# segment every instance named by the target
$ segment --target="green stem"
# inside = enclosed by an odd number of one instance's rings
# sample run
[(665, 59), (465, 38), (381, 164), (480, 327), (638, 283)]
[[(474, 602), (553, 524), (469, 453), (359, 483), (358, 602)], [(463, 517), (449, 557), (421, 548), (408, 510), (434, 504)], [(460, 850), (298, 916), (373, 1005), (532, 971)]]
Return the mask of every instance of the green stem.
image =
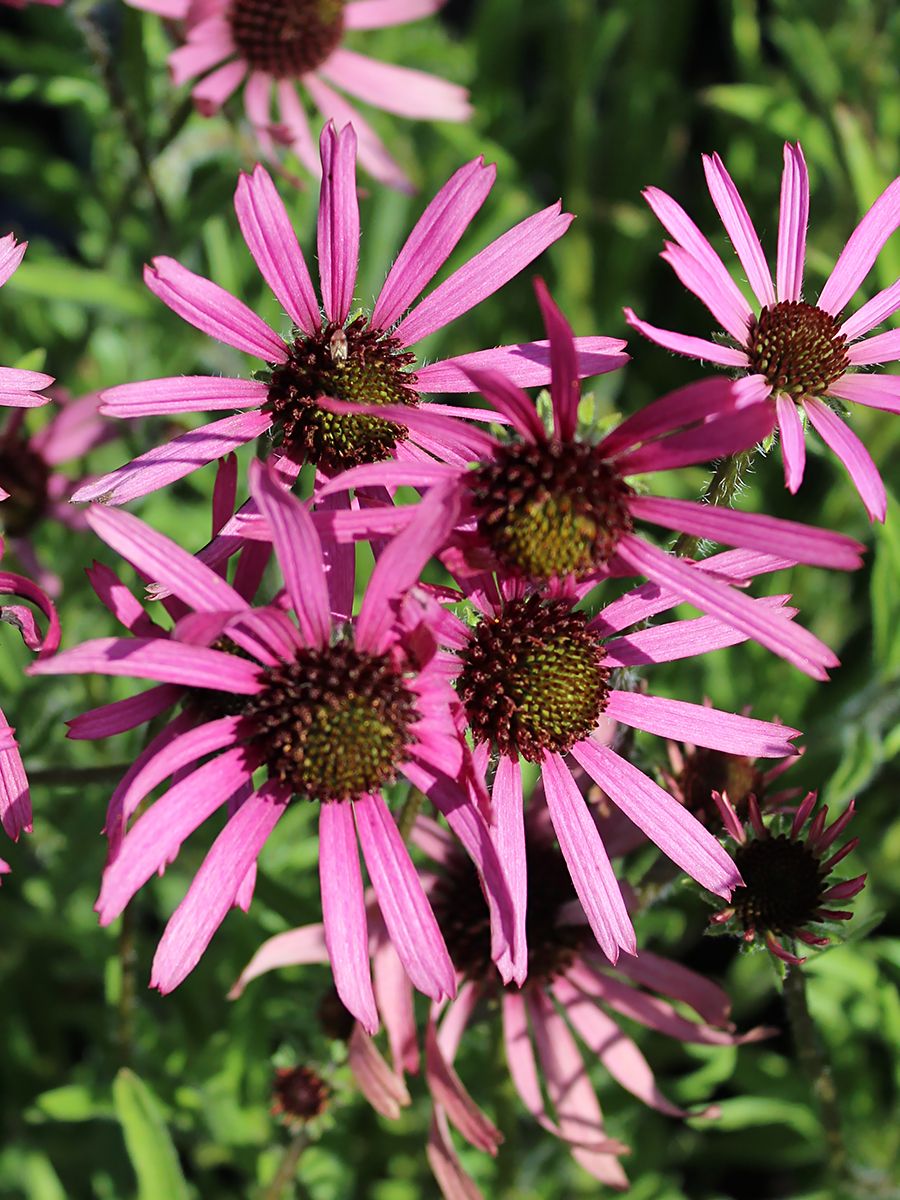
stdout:
[[(715, 506), (731, 506), (741, 482), (742, 476), (754, 456), (755, 450), (749, 450), (723, 459), (718, 463), (702, 497), (702, 502)], [(680, 556), (695, 557), (703, 539), (682, 533), (675, 542), (674, 553)]]
[(835, 1082), (827, 1057), (808, 1005), (806, 977), (800, 966), (788, 965), (784, 977), (783, 991), (788, 1018), (799, 1064), (807, 1078), (818, 1106), (825, 1136), (827, 1167), (835, 1184), (846, 1178), (848, 1162), (842, 1131), (842, 1123)]
[(263, 1200), (282, 1200), (285, 1190), (291, 1183), (296, 1181), (296, 1172), (299, 1161), (303, 1153), (311, 1142), (305, 1131), (300, 1130), (287, 1145), (275, 1175), (263, 1194)]
[(133, 1058), (135, 1023), (137, 1004), (137, 955), (135, 935), (135, 919), (133, 906), (129, 903), (123, 911), (117, 946), (117, 954), (120, 970), (120, 989), (117, 1008), (117, 1036), (120, 1064), (129, 1067)]
[(64, 786), (80, 787), (87, 784), (98, 783), (117, 783), (133, 764), (129, 763), (115, 763), (106, 765), (90, 767), (79, 767), (71, 766), (39, 768), (28, 771), (32, 786)]
[(399, 831), (404, 842), (408, 840), (414, 823), (424, 801), (424, 795), (419, 789), (411, 787), (400, 813), (397, 824)]

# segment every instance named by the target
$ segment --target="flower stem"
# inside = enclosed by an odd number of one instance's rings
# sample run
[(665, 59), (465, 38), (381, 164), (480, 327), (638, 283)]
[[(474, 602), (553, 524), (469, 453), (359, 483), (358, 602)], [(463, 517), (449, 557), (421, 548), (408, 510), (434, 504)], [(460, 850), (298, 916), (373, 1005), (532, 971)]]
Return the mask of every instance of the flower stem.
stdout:
[(303, 1153), (310, 1143), (310, 1139), (304, 1130), (300, 1130), (286, 1146), (281, 1160), (275, 1175), (263, 1194), (263, 1200), (282, 1200), (286, 1187), (295, 1182), (298, 1163)]
[[(729, 456), (719, 461), (702, 497), (702, 502), (715, 506), (731, 506), (740, 486), (743, 475), (753, 458), (755, 450), (751, 449), (735, 455)], [(695, 557), (703, 539), (686, 534), (681, 534), (673, 546), (674, 553), (680, 556)]]
[(397, 823), (400, 834), (405, 843), (408, 839), (414, 823), (424, 800), (424, 794), (417, 788), (411, 787), (399, 815)]
[(785, 970), (783, 989), (786, 1009), (799, 1064), (807, 1078), (819, 1109), (826, 1145), (826, 1157), (828, 1170), (834, 1184), (846, 1178), (848, 1162), (842, 1131), (841, 1116), (833, 1074), (808, 1005), (806, 979), (801, 966), (788, 965)]
[(120, 974), (117, 1010), (117, 1039), (120, 1065), (129, 1066), (133, 1058), (135, 1023), (137, 1004), (137, 955), (135, 937), (135, 916), (133, 907), (130, 903), (123, 911), (117, 946)]

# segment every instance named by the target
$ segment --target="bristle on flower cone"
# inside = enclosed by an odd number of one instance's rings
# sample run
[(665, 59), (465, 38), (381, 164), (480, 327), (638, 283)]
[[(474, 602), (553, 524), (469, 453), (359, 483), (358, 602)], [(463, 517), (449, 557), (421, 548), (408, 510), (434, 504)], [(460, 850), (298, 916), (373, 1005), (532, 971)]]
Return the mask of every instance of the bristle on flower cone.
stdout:
[(840, 324), (832, 315), (817, 307), (801, 301), (783, 301), (774, 305), (764, 307), (751, 324), (746, 347), (752, 371), (763, 375), (774, 391), (784, 394), (798, 401), (805, 397), (820, 397), (844, 374), (849, 364), (846, 336), (840, 332)]
[(233, 40), (239, 52), (253, 70), (263, 72), (277, 79), (298, 78), (321, 66), (340, 44), (344, 31), (344, 0), (231, 0), (226, 11)]

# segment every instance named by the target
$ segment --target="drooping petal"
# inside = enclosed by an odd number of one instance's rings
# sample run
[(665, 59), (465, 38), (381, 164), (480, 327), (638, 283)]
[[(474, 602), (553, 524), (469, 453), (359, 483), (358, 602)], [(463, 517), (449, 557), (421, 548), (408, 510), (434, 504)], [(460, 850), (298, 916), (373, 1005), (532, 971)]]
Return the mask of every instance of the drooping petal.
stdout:
[(830, 407), (817, 398), (809, 398), (804, 404), (810, 422), (825, 442), (843, 464), (851, 478), (872, 520), (884, 522), (886, 514), (887, 499), (884, 484), (874, 462), (863, 444), (847, 423), (835, 414)]
[(776, 297), (770, 271), (757, 234), (743, 201), (719, 155), (715, 153), (711, 156), (703, 156), (704, 169), (711, 197), (748, 278), (751, 287), (760, 305), (775, 305)]
[(372, 1038), (360, 1025), (355, 1024), (348, 1045), (348, 1064), (363, 1094), (376, 1112), (390, 1120), (398, 1119), (403, 1108), (412, 1102), (402, 1078), (388, 1066)]
[(151, 985), (165, 994), (177, 987), (195, 967), (231, 906), (238, 889), (286, 808), (284, 785), (271, 779), (248, 799), (230, 819), (211, 847), (183, 900), (168, 923), (156, 952), (152, 966)]
[(321, 805), (319, 821), (319, 871), (325, 940), (337, 991), (343, 1004), (371, 1035), (377, 1031), (379, 1022), (371, 978), (368, 948), (368, 935), (362, 878), (351, 804), (341, 802), (326, 802)]
[(388, 152), (383, 142), (355, 107), (350, 104), (342, 95), (330, 87), (315, 72), (304, 76), (303, 84), (304, 89), (327, 120), (333, 121), (340, 128), (352, 123), (358, 140), (359, 161), (363, 168), (385, 185), (411, 195), (415, 190), (405, 173), (393, 157)]
[(623, 310), (628, 323), (652, 342), (676, 353), (703, 361), (731, 367), (746, 368), (749, 364), (748, 356), (744, 350), (717, 343), (709, 340), (656, 327), (638, 318), (631, 308), (627, 307)]
[(602, 840), (587, 805), (568, 768), (558, 754), (546, 753), (543, 760), (541, 770), (550, 817), (579, 899), (599, 945), (613, 964), (618, 960), (620, 947), (630, 954), (637, 953), (634, 930)]
[(192, 90), (192, 96), (198, 112), (207, 117), (214, 115), (237, 89), (247, 73), (247, 65), (243, 59), (238, 59), (221, 66), (197, 83)]
[(784, 467), (785, 485), (792, 494), (796, 493), (802, 482), (805, 468), (806, 454), (804, 429), (795, 400), (779, 392), (776, 396), (776, 413), (781, 439), (781, 445)]
[(207, 648), (174, 643), (162, 638), (102, 638), (92, 640), (32, 664), (28, 669), (28, 674), (80, 674), (91, 673), (147, 679), (230, 692), (241, 695), (252, 695), (260, 690), (259, 669), (257, 665), (220, 651)]
[(527, 976), (528, 958), (526, 927), (527, 905), (527, 875), (522, 778), (520, 765), (506, 754), (499, 758), (491, 795), (494, 823), (494, 836), (497, 852), (504, 867), (512, 902), (514, 918), (514, 942), (512, 950), (508, 955), (509, 977), (521, 986)]
[(67, 721), (68, 726), (67, 737), (77, 740), (81, 739), (90, 740), (108, 737), (127, 731), (152, 720), (173, 706), (183, 694), (183, 688), (163, 683), (135, 696), (98, 707), (81, 714)]
[(607, 716), (624, 724), (677, 741), (686, 741), (725, 753), (750, 757), (780, 758), (797, 753), (790, 740), (800, 735), (798, 731), (782, 725), (721, 711), (711, 707), (635, 692), (611, 690), (605, 712)]
[(352, 125), (346, 125), (338, 132), (330, 121), (323, 129), (320, 141), (322, 176), (317, 232), (318, 254), (321, 291), (326, 314), (329, 320), (342, 324), (348, 316), (353, 297), (357, 274), (360, 231), (356, 181), (357, 136)]
[(891, 183), (871, 206), (847, 242), (819, 297), (818, 306), (835, 316), (843, 309), (865, 278), (882, 248), (900, 223), (900, 177)]
[(261, 273), (276, 297), (297, 326), (310, 336), (318, 334), (322, 325), (318, 302), (304, 257), (285, 207), (269, 174), (261, 165), (257, 165), (251, 176), (241, 175), (235, 197), (235, 208), (244, 239)]
[(32, 827), (32, 815), (28, 783), (23, 763), (10, 726), (4, 714), (0, 709), (0, 824), (6, 834), (16, 841), (22, 832), (30, 832)]
[(618, 807), (674, 862), (711, 892), (728, 898), (741, 881), (737, 868), (716, 839), (693, 815), (641, 771), (608, 748), (588, 737), (575, 745), (571, 751), (577, 761)]
[(153, 259), (152, 265), (145, 268), (144, 279), (148, 288), (188, 323), (214, 338), (265, 361), (279, 363), (287, 359), (287, 349), (281, 338), (260, 318), (245, 305), (221, 287), (181, 266), (176, 260), (162, 256)]
[(325, 942), (323, 924), (317, 923), (279, 933), (268, 939), (257, 949), (228, 994), (228, 999), (237, 999), (250, 981), (269, 971), (295, 965), (328, 962), (328, 954)]
[(429, 1164), (440, 1189), (443, 1200), (484, 1200), (483, 1195), (462, 1165), (453, 1145), (446, 1114), (440, 1106), (435, 1106), (429, 1132), (426, 1154)]

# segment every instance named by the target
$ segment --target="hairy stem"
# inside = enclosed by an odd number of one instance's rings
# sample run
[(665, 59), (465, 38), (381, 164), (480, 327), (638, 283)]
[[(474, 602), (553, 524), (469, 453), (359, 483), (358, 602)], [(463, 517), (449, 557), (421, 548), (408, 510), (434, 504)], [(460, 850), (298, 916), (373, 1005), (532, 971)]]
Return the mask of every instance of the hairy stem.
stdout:
[(424, 795), (419, 789), (411, 787), (399, 815), (397, 824), (401, 836), (404, 842), (408, 840), (414, 823), (424, 800)]
[(800, 966), (788, 965), (785, 972), (783, 988), (786, 1009), (799, 1064), (807, 1078), (818, 1107), (825, 1136), (827, 1168), (834, 1184), (847, 1176), (847, 1154), (842, 1132), (841, 1116), (835, 1083), (827, 1057), (808, 1005), (806, 976)]
[[(751, 449), (725, 458), (719, 461), (702, 497), (702, 502), (718, 507), (731, 505), (741, 483), (742, 477), (753, 458), (755, 450)], [(673, 546), (674, 553), (680, 556), (695, 557), (703, 539), (686, 534), (681, 534)]]
[(286, 1146), (281, 1160), (275, 1175), (263, 1194), (263, 1200), (282, 1200), (286, 1188), (296, 1181), (296, 1173), (298, 1164), (303, 1153), (311, 1142), (305, 1131), (300, 1130)]
[(129, 1066), (133, 1059), (135, 1024), (137, 1004), (137, 955), (135, 935), (135, 916), (133, 907), (130, 903), (124, 910), (117, 943), (117, 953), (120, 971), (120, 988), (117, 1007), (117, 1038), (119, 1059), (121, 1066)]

